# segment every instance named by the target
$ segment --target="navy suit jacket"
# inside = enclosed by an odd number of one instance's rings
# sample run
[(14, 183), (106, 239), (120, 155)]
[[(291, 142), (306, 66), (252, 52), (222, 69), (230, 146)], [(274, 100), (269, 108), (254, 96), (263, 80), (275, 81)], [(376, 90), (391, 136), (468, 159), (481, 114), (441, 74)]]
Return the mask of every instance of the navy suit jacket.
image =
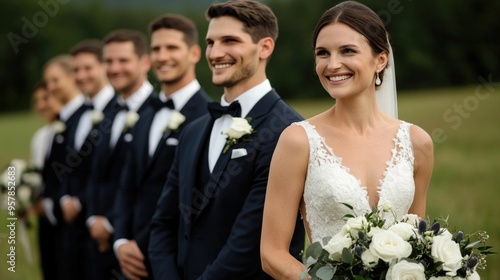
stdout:
[[(110, 147), (110, 143), (112, 123), (117, 112), (115, 104), (114, 115), (111, 122), (103, 123), (103, 128), (107, 133), (103, 134), (103, 138), (96, 147), (96, 156), (93, 157), (93, 162), (87, 186), (87, 207), (86, 218), (96, 215), (101, 216), (105, 216), (112, 225), (113, 223), (114, 213), (113, 208), (117, 191), (118, 191), (122, 171), (124, 167), (124, 162), (128, 151), (128, 147), (133, 139), (130, 139), (132, 131), (127, 131), (122, 134), (113, 148)], [(144, 102), (137, 111), (140, 119), (151, 105), (153, 99), (158, 98), (155, 93), (151, 93), (149, 97)]]
[(137, 123), (133, 132), (133, 141), (128, 156), (125, 170), (122, 174), (122, 181), (115, 206), (115, 240), (123, 238), (136, 241), (143, 254), (147, 257), (147, 248), (149, 241), (149, 223), (156, 208), (156, 204), (166, 180), (171, 165), (173, 160), (180, 132), (186, 125), (207, 112), (207, 105), (210, 100), (203, 90), (198, 90), (183, 107), (180, 112), (186, 118), (183, 124), (175, 131), (166, 132), (153, 155), (149, 157), (149, 137), (152, 123), (157, 111), (151, 107), (147, 110)]
[(72, 171), (63, 182), (63, 195), (69, 195), (78, 197), (82, 206), (82, 213), (85, 213), (87, 196), (86, 191), (87, 183), (91, 169), (92, 157), (96, 154), (97, 147), (100, 142), (104, 140), (105, 134), (110, 135), (110, 124), (117, 112), (116, 106), (117, 98), (115, 95), (108, 103), (103, 110), (103, 119), (101, 122), (94, 124), (92, 128), (79, 151), (73, 151), (74, 156), (78, 163)]
[(44, 184), (44, 188), (42, 194), (43, 197), (51, 198), (54, 204), (53, 212), (59, 225), (63, 223), (62, 211), (60, 207), (59, 201), (63, 193), (63, 182), (73, 170), (73, 169), (76, 164), (74, 156), (69, 151), (74, 150), (75, 136), (76, 130), (81, 116), (87, 109), (86, 105), (82, 105), (64, 122), (65, 126), (65, 130), (60, 133), (56, 133), (53, 140), (50, 153), (46, 159), (42, 173), (42, 177)]
[[(260, 244), (263, 209), (270, 163), (277, 141), (283, 129), (302, 118), (292, 109), (272, 90), (263, 97), (248, 114), (251, 119), (250, 123), (255, 131), (247, 141), (242, 141), (220, 156), (205, 188), (199, 188), (196, 184), (199, 173), (197, 162), (203, 158), (204, 147), (210, 136), (213, 120), (207, 115), (190, 124), (181, 134), (178, 149), (170, 172), (151, 223), (151, 238), (149, 248), (149, 256), (155, 279), (271, 279), (261, 270), (260, 251)], [(299, 221), (291, 244), (290, 253), (300, 260), (300, 253), (304, 245), (304, 228)], [(232, 159), (233, 149), (246, 149), (248, 155)]]

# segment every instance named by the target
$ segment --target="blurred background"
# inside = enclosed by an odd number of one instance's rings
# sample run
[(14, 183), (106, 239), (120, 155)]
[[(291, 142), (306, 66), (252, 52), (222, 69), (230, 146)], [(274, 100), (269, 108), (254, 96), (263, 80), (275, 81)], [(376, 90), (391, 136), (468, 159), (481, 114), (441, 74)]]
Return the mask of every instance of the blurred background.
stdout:
[[(428, 194), (428, 215), (433, 218), (449, 216), (450, 225), (465, 232), (473, 232), (480, 229), (488, 231), (491, 245), (498, 251), (500, 246), (499, 200), (500, 196), (500, 38), (500, 0), (433, 1), (429, 0), (376, 0), (362, 2), (378, 13), (388, 30), (395, 57), (400, 118), (421, 126), (433, 137), (435, 150), (435, 167)], [(147, 25), (152, 19), (165, 13), (180, 13), (193, 19), (199, 28), (201, 47), (205, 48), (204, 38), (207, 26), (204, 11), (214, 0), (41, 0), (37, 1), (17, 0), (2, 3), (0, 33), (0, 122), (0, 170), (14, 158), (29, 159), (29, 143), (33, 134), (43, 123), (31, 110), (31, 96), (34, 85), (42, 76), (41, 70), (46, 61), (56, 55), (67, 52), (76, 42), (91, 38), (101, 39), (112, 30), (119, 28), (129, 28), (147, 32)], [(268, 77), (280, 95), (306, 118), (325, 110), (334, 103), (323, 90), (314, 72), (312, 42), (312, 31), (321, 13), (341, 1), (261, 0), (274, 10), (279, 20), (280, 32), (275, 51), (268, 67)], [(19, 245), (16, 273), (8, 272), (6, 263), (7, 243), (6, 215), (0, 209), (0, 279), (40, 279), (37, 261), (36, 219), (32, 218), (29, 233), (33, 258), (31, 262)], [(211, 75), (206, 62), (203, 58), (197, 67), (198, 79), (207, 92), (217, 100), (222, 90), (211, 86)], [(481, 273), (483, 279), (500, 279), (499, 255), (488, 259), (488, 268)], [(158, 87), (155, 77), (151, 74), (150, 81)]]

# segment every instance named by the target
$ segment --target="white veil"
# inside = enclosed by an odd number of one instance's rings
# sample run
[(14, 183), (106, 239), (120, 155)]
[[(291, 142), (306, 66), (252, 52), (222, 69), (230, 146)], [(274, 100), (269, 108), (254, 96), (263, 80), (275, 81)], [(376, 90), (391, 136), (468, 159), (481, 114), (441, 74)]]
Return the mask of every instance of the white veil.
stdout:
[(377, 88), (376, 93), (376, 98), (378, 105), (382, 112), (394, 118), (398, 118), (397, 95), (396, 81), (395, 72), (395, 66), (392, 48), (390, 46), (390, 57), (388, 65), (385, 69), (382, 84)]

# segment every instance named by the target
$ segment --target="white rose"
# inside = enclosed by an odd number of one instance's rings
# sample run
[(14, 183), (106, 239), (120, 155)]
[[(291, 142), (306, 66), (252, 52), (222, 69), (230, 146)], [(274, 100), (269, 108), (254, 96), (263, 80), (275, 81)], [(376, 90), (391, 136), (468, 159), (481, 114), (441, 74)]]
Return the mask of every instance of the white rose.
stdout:
[(415, 236), (416, 229), (411, 225), (407, 223), (397, 223), (388, 228), (388, 230), (395, 232), (398, 235), (403, 238), (403, 240), (407, 241), (413, 236)]
[(101, 111), (95, 110), (91, 112), (91, 120), (94, 125), (101, 122), (104, 118), (104, 114)]
[(41, 186), (42, 182), (42, 179), (40, 174), (36, 172), (29, 172), (31, 173), (26, 173), (22, 175), (22, 181), (24, 182), (30, 186), (34, 187), (38, 187)]
[(358, 216), (354, 218), (350, 218), (345, 222), (347, 223), (343, 226), (342, 231), (345, 233), (350, 233), (351, 237), (355, 239), (358, 239), (358, 232), (363, 229), (367, 226), (368, 222), (365, 216)]
[(384, 201), (379, 208), (384, 212), (388, 212), (392, 211), (392, 205), (390, 201)]
[(419, 263), (410, 262), (403, 260), (393, 264), (391, 264), (389, 268), (385, 279), (388, 280), (413, 279), (411, 280), (424, 280), (426, 279), (423, 265)]
[(407, 257), (411, 254), (412, 250), (412, 246), (402, 238), (394, 232), (386, 230), (381, 230), (381, 231), (373, 235), (371, 243), (369, 247), (370, 251), (376, 256), (381, 259), (385, 262), (389, 262), (392, 260)]
[(230, 128), (223, 132), (230, 138), (237, 139), (238, 139), (245, 135), (250, 134), (254, 131), (253, 130), (251, 126), (247, 120), (243, 118), (235, 117), (233, 117), (231, 123)]
[(17, 191), (17, 196), (19, 200), (22, 204), (26, 206), (30, 204), (31, 202), (31, 200), (32, 192), (30, 187), (22, 185), (23, 186), (19, 186), (16, 191)]
[(405, 214), (401, 220), (411, 225), (416, 228), (418, 228), (418, 223), (419, 225), (420, 220), (418, 216), (414, 214)]
[(64, 122), (60, 121), (54, 121), (52, 125), (53, 129), (56, 134), (59, 134), (65, 131), (66, 130), (66, 126)]
[(352, 245), (352, 241), (349, 235), (350, 234), (342, 233), (344, 232), (339, 232), (334, 236), (332, 237), (326, 246), (324, 246), (324, 249), (330, 253), (330, 259), (340, 261), (341, 259), (343, 249), (346, 248), (350, 247)]
[(370, 250), (366, 250), (362, 253), (361, 258), (361, 259), (363, 263), (366, 267), (373, 267), (377, 265), (379, 258), (373, 254)]
[(128, 111), (126, 117), (125, 124), (125, 128), (129, 128), (133, 127), (139, 118), (140, 117), (138, 113), (134, 111)]
[(384, 231), (384, 230), (378, 227), (372, 227), (368, 233), (368, 237), (372, 237), (376, 234), (382, 231)]
[(184, 115), (179, 112), (174, 110), (172, 113), (170, 120), (170, 121), (167, 126), (167, 129), (172, 130), (177, 130), (179, 127), (185, 120), (186, 119)]
[(10, 166), (11, 166), (15, 168), (15, 181), (16, 185), (19, 185), (21, 181), (22, 172), (23, 173), (27, 166), (26, 162), (24, 160), (20, 159), (13, 159), (12, 161), (11, 159)]
[(431, 255), (435, 261), (443, 262), (443, 270), (446, 271), (448, 276), (455, 276), (457, 270), (461, 267), (462, 261), (462, 257), (459, 246), (456, 242), (451, 239), (451, 234), (445, 234), (437, 236), (433, 237), (433, 242), (431, 250)]

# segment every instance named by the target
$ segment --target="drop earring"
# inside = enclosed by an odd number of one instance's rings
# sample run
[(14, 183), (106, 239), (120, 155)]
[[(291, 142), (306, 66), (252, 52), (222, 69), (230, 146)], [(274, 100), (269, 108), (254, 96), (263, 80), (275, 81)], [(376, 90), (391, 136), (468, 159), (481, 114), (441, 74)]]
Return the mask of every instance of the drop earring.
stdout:
[(381, 85), (382, 82), (381, 82), (378, 71), (376, 74), (375, 86), (376, 85), (377, 86)]

